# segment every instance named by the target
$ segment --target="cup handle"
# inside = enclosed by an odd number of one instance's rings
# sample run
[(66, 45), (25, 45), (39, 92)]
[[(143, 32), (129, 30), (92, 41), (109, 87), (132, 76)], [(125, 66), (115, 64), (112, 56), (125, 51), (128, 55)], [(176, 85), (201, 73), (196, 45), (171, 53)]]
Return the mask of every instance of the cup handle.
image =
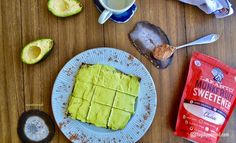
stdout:
[(100, 16), (98, 20), (98, 21), (100, 24), (104, 24), (112, 15), (112, 12), (108, 10), (104, 10)]

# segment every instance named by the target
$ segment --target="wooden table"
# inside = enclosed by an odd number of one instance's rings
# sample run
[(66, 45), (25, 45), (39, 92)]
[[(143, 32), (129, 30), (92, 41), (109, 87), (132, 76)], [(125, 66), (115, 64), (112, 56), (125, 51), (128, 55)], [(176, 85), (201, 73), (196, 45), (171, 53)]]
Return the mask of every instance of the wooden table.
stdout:
[[(231, 66), (236, 67), (236, 15), (223, 19), (217, 19), (211, 15), (207, 15), (195, 7), (183, 4), (175, 0), (137, 0), (138, 10), (134, 17), (127, 24), (117, 24), (110, 21), (103, 25), (99, 25), (97, 21), (99, 13), (91, 0), (82, 0), (85, 9), (78, 15), (64, 19), (53, 16), (47, 9), (47, 0), (0, 0), (0, 84), (1, 82), (0, 91), (0, 142), (4, 143), (11, 142), (13, 143), (20, 142), (16, 131), (18, 119), (22, 112), (31, 109), (39, 109), (49, 113), (53, 118), (50, 101), (52, 88), (55, 79), (59, 71), (68, 60), (79, 53), (88, 49), (107, 46), (119, 48), (132, 54), (142, 61), (151, 73), (156, 85), (158, 93), (158, 103), (156, 115), (152, 125), (146, 134), (139, 142), (142, 143), (173, 143), (188, 142), (183, 139), (174, 136), (173, 131), (175, 124), (179, 105), (187, 74), (190, 58), (193, 51), (198, 51), (218, 58)], [(174, 45), (178, 45), (182, 44), (209, 33), (217, 33), (221, 34), (220, 40), (216, 43), (209, 45), (182, 49), (177, 52), (171, 66), (164, 70), (159, 70), (152, 66), (149, 61), (138, 53), (129, 41), (127, 35), (138, 21), (145, 20), (160, 26), (167, 34)], [(56, 44), (52, 53), (45, 61), (35, 65), (23, 65), (20, 59), (20, 53), (23, 46), (32, 40), (43, 37), (50, 37), (54, 40)], [(236, 139), (236, 112), (234, 112), (225, 130), (225, 137), (220, 138), (222, 143), (233, 143)], [(57, 127), (53, 142), (69, 142)], [(236, 5), (236, 1), (232, 2)]]

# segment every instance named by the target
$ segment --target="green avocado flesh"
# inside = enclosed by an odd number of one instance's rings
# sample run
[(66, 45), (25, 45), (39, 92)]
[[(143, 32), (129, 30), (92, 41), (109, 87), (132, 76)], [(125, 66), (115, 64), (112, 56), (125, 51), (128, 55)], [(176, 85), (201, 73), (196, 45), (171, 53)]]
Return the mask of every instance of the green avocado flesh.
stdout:
[(121, 77), (120, 81), (117, 88), (118, 91), (123, 92), (127, 94), (129, 94), (133, 96), (138, 96), (139, 88), (140, 84), (139, 86), (139, 78), (131, 75), (130, 76), (128, 75), (124, 75), (124, 73)]
[(77, 80), (81, 81), (82, 82), (94, 84), (96, 84), (98, 79), (99, 74), (102, 66), (100, 65), (91, 65), (83, 64), (80, 68), (80, 69), (77, 74), (76, 79)]
[(50, 52), (52, 49), (54, 44), (52, 39), (40, 39), (29, 43), (22, 49), (21, 56), (21, 60), (26, 64), (34, 64), (39, 62), (43, 59), (47, 57), (47, 56)]
[(113, 130), (123, 129), (127, 124), (131, 117), (131, 113), (120, 110), (113, 108), (111, 112), (111, 114), (108, 122), (108, 126)]
[(111, 107), (103, 105), (96, 103), (91, 103), (91, 105), (90, 109), (88, 113), (87, 120), (88, 123), (91, 123), (99, 127), (103, 127), (105, 128), (107, 127), (107, 123), (109, 118), (110, 110), (111, 112)]
[(120, 76), (121, 78), (122, 73), (116, 70), (115, 68), (107, 66), (102, 66), (102, 68), (101, 68), (97, 84), (98, 85), (108, 88), (115, 90), (116, 90), (117, 86), (118, 87), (120, 80)]
[(49, 11), (51, 11), (55, 16), (62, 17), (66, 17), (74, 15), (78, 13), (82, 10), (82, 5), (80, 1), (78, 0), (49, 0), (48, 3), (48, 7)]
[(95, 86), (91, 84), (85, 83), (78, 80), (79, 81), (76, 81), (73, 93), (73, 96), (79, 98), (89, 101), (91, 101), (95, 88)]
[(110, 66), (97, 64), (93, 65), (86, 64), (82, 64), (75, 78), (75, 85), (72, 93), (70, 97), (68, 106), (67, 111), (68, 115), (73, 119), (80, 120), (80, 121), (90, 123), (98, 127), (110, 128), (110, 129), (115, 130), (124, 129), (131, 117), (131, 115), (135, 113), (135, 103), (139, 93), (140, 82), (140, 78), (132, 75), (128, 75), (121, 72)]
[(124, 93), (118, 92), (116, 92), (116, 95), (113, 106), (118, 109), (119, 109), (132, 113), (134, 113), (134, 109), (136, 100), (136, 97), (131, 96)]
[(112, 106), (113, 101), (115, 97), (115, 92), (116, 91), (105, 88), (97, 86), (94, 93), (93, 98), (94, 96), (93, 101), (94, 101), (98, 103), (103, 104), (108, 106)]

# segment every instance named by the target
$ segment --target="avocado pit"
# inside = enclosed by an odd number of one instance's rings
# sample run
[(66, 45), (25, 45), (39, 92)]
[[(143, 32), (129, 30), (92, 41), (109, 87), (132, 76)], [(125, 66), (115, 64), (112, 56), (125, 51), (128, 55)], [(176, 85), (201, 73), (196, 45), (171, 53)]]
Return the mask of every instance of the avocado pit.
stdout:
[(32, 48), (30, 48), (28, 54), (29, 58), (34, 59), (35, 59), (39, 56), (41, 52), (41, 48), (37, 46), (32, 46)]
[(64, 11), (68, 10), (69, 6), (67, 2), (64, 0), (62, 0), (57, 3), (58, 4), (58, 8), (62, 11)]
[(66, 17), (74, 15), (79, 13), (82, 9), (82, 3), (80, 1), (76, 0), (49, 0), (48, 3), (48, 8), (51, 13), (58, 17)]

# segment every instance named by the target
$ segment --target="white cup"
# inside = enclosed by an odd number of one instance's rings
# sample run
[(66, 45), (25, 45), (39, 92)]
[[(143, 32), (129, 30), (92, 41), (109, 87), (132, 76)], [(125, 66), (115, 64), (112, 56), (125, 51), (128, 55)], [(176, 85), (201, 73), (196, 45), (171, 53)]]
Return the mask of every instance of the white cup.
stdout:
[(120, 14), (125, 12), (126, 11), (134, 4), (135, 0), (99, 0), (99, 1), (104, 8), (105, 9), (100, 16), (98, 20), (98, 21), (100, 24), (104, 24), (112, 15), (113, 14)]

